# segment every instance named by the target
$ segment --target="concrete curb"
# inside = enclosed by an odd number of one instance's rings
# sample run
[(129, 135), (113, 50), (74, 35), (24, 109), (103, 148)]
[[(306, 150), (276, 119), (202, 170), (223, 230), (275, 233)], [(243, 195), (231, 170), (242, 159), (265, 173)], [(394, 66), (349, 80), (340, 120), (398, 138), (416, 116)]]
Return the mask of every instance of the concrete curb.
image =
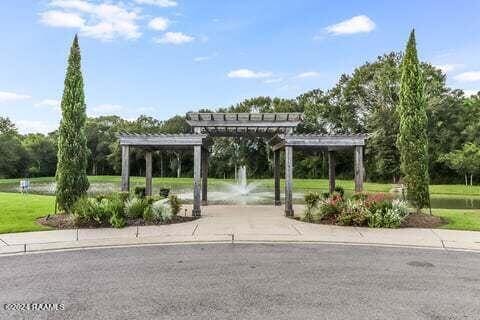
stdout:
[(315, 224), (306, 223), (285, 217), (282, 208), (267, 206), (219, 206), (206, 206), (202, 218), (189, 222), (167, 225), (141, 226), (132, 226), (121, 229), (104, 228), (94, 229), (72, 229), (4, 234), (0, 234), (0, 255), (19, 254), (53, 251), (130, 246), (221, 243), (230, 243), (243, 244), (256, 243), (279, 244), (284, 243), (361, 245), (366, 246), (416, 248), (435, 250), (480, 252), (480, 232), (437, 229), (416, 229), (412, 228), (396, 229), (378, 229)]
[[(375, 243), (355, 242), (308, 240), (219, 240), (203, 240), (194, 241), (151, 242), (126, 243), (110, 244), (97, 244), (72, 246), (72, 243), (58, 243), (60, 242), (45, 244), (47, 243), (37, 244), (7, 246), (11, 249), (6, 251), (0, 250), (0, 258), (6, 256), (32, 254), (55, 252), (73, 251), (116, 248), (138, 247), (161, 246), (184, 245), (197, 245), (220, 244), (242, 244), (246, 245), (263, 244), (295, 244), (299, 245), (306, 244), (331, 245), (358, 246), (364, 246), (390, 248), (405, 248), (423, 250), (437, 250), (457, 252), (467, 252), (480, 253), (479, 249), (461, 248), (438, 247), (432, 246), (410, 245)], [(33, 245), (41, 245), (41, 247), (37, 247)]]

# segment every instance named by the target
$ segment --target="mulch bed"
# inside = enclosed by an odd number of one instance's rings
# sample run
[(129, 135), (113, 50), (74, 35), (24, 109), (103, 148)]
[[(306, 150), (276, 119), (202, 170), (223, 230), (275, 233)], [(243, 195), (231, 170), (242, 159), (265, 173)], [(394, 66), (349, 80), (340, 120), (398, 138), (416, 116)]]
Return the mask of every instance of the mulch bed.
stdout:
[[(36, 219), (37, 223), (57, 229), (63, 229), (86, 228), (98, 228), (111, 227), (111, 224), (91, 224), (75, 225), (71, 216), (64, 214), (59, 214), (55, 215), (51, 215)], [(182, 216), (178, 215), (173, 217), (171, 221), (167, 222), (153, 223), (144, 221), (143, 219), (126, 219), (126, 226), (134, 226), (159, 225), (163, 225), (179, 223), (191, 221), (198, 219), (198, 217), (186, 216)]]
[[(399, 228), (437, 228), (447, 223), (445, 219), (436, 216), (425, 214), (411, 213), (405, 220)], [(325, 218), (320, 221), (310, 222), (312, 223), (328, 225), (337, 225), (336, 216), (330, 216)], [(292, 219), (296, 219), (294, 220), (302, 221), (300, 217), (297, 216)]]
[(437, 228), (447, 223), (443, 218), (431, 215), (425, 214), (412, 213), (406, 218), (401, 227), (414, 228)]

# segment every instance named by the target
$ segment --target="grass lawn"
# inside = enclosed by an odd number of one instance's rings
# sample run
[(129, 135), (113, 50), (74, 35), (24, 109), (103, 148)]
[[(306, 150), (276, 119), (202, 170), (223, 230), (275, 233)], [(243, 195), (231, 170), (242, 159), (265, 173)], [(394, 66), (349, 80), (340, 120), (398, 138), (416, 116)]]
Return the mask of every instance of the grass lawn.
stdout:
[(476, 231), (480, 231), (480, 210), (453, 209), (432, 209), (433, 215), (441, 217), (447, 220), (448, 223), (440, 227), (444, 229), (467, 230)]
[[(0, 233), (45, 230), (49, 229), (35, 223), (36, 219), (54, 211), (54, 196), (24, 195), (16, 193), (0, 193)], [(480, 210), (458, 209), (433, 209), (433, 214), (445, 218), (448, 223), (441, 227), (447, 229), (470, 230), (480, 231)], [(469, 187), (462, 185), (430, 185), (431, 197), (444, 198), (456, 198), (461, 197), (480, 198), (480, 186)], [(328, 179), (294, 179), (294, 189), (301, 190), (313, 190), (324, 193), (328, 188)], [(154, 185), (175, 188), (192, 188), (192, 178), (154, 178)], [(394, 186), (390, 184), (374, 183), (365, 183), (365, 190), (369, 192), (388, 192)], [(90, 176), (88, 180), (92, 183), (105, 183), (120, 184), (120, 176)], [(337, 185), (342, 187), (349, 193), (353, 192), (354, 186), (353, 180), (337, 180)], [(273, 179), (258, 179), (249, 181), (254, 182), (263, 187), (273, 189)], [(18, 186), (19, 179), (0, 179), (0, 187), (10, 185)], [(31, 183), (49, 183), (54, 181), (54, 177), (30, 178)], [(209, 179), (209, 186), (219, 186), (226, 182), (230, 182), (233, 180)], [(144, 185), (145, 177), (131, 177), (131, 185)]]
[(49, 228), (40, 225), (36, 223), (36, 219), (54, 212), (54, 196), (25, 195), (14, 193), (0, 193), (0, 234), (5, 233), (31, 231), (48, 230)]
[[(430, 185), (430, 191), (432, 195), (436, 195), (444, 197), (476, 196), (480, 197), (480, 186), (450, 185)], [(316, 190), (326, 192), (328, 189), (328, 179), (294, 179), (294, 188), (302, 190)], [(173, 178), (171, 177), (163, 178), (156, 177), (152, 179), (155, 186), (163, 186), (173, 188), (191, 188), (193, 183), (193, 178)], [(394, 186), (388, 183), (377, 183), (365, 182), (364, 187), (365, 191), (372, 192), (389, 192)], [(120, 184), (120, 176), (89, 176), (90, 183), (105, 183)], [(349, 180), (341, 180), (337, 179), (336, 184), (342, 187), (346, 190), (350, 191), (354, 191), (354, 184), (353, 179)], [(249, 182), (254, 182), (263, 187), (273, 188), (274, 183), (273, 179), (250, 179)], [(0, 191), (3, 185), (11, 185), (18, 186), (20, 179), (0, 179)], [(30, 178), (31, 183), (49, 183), (54, 182), (54, 177), (44, 177), (40, 178)], [(215, 179), (211, 178), (208, 180), (210, 186), (217, 186), (227, 182), (234, 182), (232, 180)], [(143, 185), (145, 182), (145, 177), (131, 177), (131, 185)], [(284, 182), (282, 179), (281, 184), (283, 190)]]

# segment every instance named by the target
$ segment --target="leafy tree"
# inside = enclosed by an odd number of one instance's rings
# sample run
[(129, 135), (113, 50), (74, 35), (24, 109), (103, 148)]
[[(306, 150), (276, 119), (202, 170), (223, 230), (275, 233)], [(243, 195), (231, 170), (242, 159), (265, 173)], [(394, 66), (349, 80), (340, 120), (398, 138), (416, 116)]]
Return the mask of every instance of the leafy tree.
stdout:
[(114, 145), (118, 144), (118, 135), (120, 126), (126, 121), (117, 116), (102, 116), (97, 118), (88, 118), (86, 124), (87, 145), (90, 152), (89, 155), (88, 168), (92, 175), (114, 173), (113, 169), (113, 165), (110, 158), (114, 148)]
[(15, 125), (7, 118), (0, 117), (0, 178), (13, 178), (22, 176), (26, 174), (26, 168), (28, 160), (28, 157), (25, 150), (22, 145)]
[(468, 175), (470, 175), (470, 185), (473, 185), (473, 175), (480, 173), (480, 148), (477, 144), (473, 143), (465, 143), (462, 149), (456, 150), (445, 155), (440, 159), (447, 163), (447, 165), (456, 171), (465, 175), (465, 185), (468, 185)]
[(57, 157), (56, 142), (52, 136), (46, 136), (42, 134), (28, 134), (22, 138), (22, 144), (28, 155), (28, 175), (31, 177), (46, 177), (54, 175), (55, 173), (57, 162)]
[(464, 100), (463, 113), (464, 116), (463, 121), (457, 129), (463, 129), (462, 134), (466, 142), (467, 141), (473, 142), (480, 146), (480, 92), (478, 94)]
[(3, 135), (17, 135), (18, 133), (17, 129), (15, 125), (9, 118), (1, 117), (0, 118), (0, 134)]
[(401, 163), (401, 167), (405, 180), (409, 199), (415, 207), (419, 210), (429, 205), (429, 189), (427, 131), (427, 117), (425, 109), (424, 84), (417, 54), (414, 30), (410, 35), (402, 65), (402, 71), (400, 91), (400, 101), (399, 110), (400, 126), (398, 140), (398, 146), (400, 151)]
[(86, 115), (86, 110), (83, 79), (81, 69), (81, 57), (79, 44), (77, 34), (71, 47), (65, 81), (65, 85), (61, 103), (62, 117), (59, 128), (58, 147), (58, 159), (56, 175), (57, 186), (56, 195), (59, 207), (69, 213), (73, 205), (78, 198), (85, 194), (89, 186), (88, 179), (86, 173), (88, 156), (87, 141), (85, 133)]

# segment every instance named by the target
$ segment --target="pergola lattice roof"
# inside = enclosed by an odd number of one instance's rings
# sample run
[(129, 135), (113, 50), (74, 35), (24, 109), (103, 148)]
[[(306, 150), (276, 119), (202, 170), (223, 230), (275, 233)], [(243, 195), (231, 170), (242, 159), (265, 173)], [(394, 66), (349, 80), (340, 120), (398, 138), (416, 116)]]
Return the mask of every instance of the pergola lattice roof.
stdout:
[(302, 113), (188, 113), (186, 117), (189, 125), (193, 128), (194, 132), (208, 133), (211, 136), (239, 136), (252, 134), (257, 135), (272, 136), (276, 134), (292, 131), (302, 122)]
[(356, 146), (361, 146), (365, 145), (365, 140), (367, 136), (363, 134), (322, 134), (318, 133), (306, 134), (280, 134), (274, 137), (270, 142), (273, 146), (273, 150), (281, 149), (286, 146), (292, 146), (298, 148), (315, 148), (331, 150), (335, 150), (349, 148)]
[(209, 152), (210, 136), (262, 136), (270, 138), (270, 142), (274, 151), (273, 160), (274, 164), (275, 206), (280, 204), (280, 150), (285, 149), (285, 215), (293, 216), (293, 198), (292, 194), (293, 166), (293, 149), (316, 148), (322, 150), (328, 150), (329, 168), (329, 191), (333, 192), (335, 188), (335, 161), (334, 150), (349, 148), (354, 150), (355, 191), (360, 192), (363, 187), (364, 172), (363, 163), (363, 148), (367, 136), (360, 134), (301, 134), (295, 133), (295, 128), (303, 121), (301, 113), (188, 113), (186, 122), (192, 127), (194, 133), (188, 134), (145, 134), (125, 133), (119, 134), (120, 144), (122, 148), (122, 191), (128, 191), (130, 187), (130, 147), (143, 148), (145, 152), (146, 195), (152, 195), (152, 150), (159, 149), (165, 150), (182, 149), (193, 149), (194, 157), (194, 178), (193, 191), (194, 197), (192, 215), (201, 215), (201, 202), (207, 204), (208, 154)]
[(163, 147), (168, 149), (179, 148), (186, 148), (191, 147), (197, 145), (203, 145), (207, 135), (203, 134), (145, 134), (127, 133), (123, 133), (119, 135), (120, 145), (128, 146), (143, 147), (147, 148), (152, 147), (158, 148)]

